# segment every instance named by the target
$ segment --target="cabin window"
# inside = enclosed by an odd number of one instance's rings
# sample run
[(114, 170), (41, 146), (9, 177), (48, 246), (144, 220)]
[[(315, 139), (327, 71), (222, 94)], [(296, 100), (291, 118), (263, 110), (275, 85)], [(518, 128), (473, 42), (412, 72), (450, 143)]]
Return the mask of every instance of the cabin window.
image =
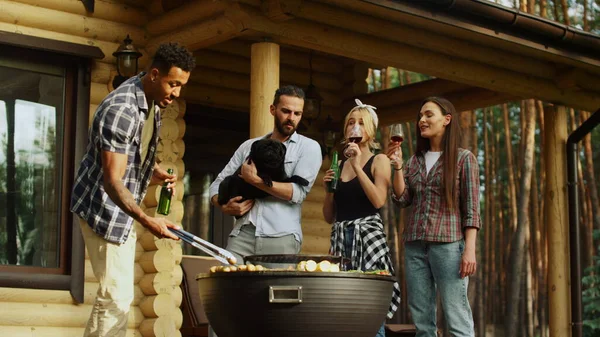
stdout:
[(16, 62), (0, 57), (0, 120), (0, 200), (1, 206), (0, 221), (0, 262), (3, 266), (34, 267), (49, 273), (63, 273), (65, 265), (61, 265), (61, 243), (65, 243), (64, 230), (61, 226), (61, 195), (65, 192), (60, 189), (63, 178), (63, 154), (64, 124), (65, 116), (66, 80), (65, 69), (59, 66), (49, 66), (42, 69), (36, 69), (34, 64), (29, 65), (24, 62)]
[(88, 58), (2, 44), (0, 40), (0, 109), (0, 286), (10, 287), (55, 289), (70, 290), (76, 299), (82, 299), (83, 279), (83, 241), (69, 208), (69, 204), (74, 173), (80, 159), (87, 134), (90, 88), (85, 79), (89, 73), (90, 62)]

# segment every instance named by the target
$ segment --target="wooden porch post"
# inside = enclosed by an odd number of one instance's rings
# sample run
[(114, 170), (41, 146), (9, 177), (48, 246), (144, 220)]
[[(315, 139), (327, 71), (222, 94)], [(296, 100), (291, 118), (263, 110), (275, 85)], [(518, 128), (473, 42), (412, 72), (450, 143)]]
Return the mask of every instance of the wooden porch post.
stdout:
[(279, 86), (280, 60), (280, 49), (278, 44), (268, 42), (252, 43), (251, 50), (251, 64), (250, 117), (250, 137), (252, 138), (261, 136), (273, 130), (273, 118), (268, 109), (272, 103), (273, 97), (276, 90)]
[(545, 107), (545, 143), (547, 150), (544, 150), (545, 158), (546, 175), (545, 216), (548, 228), (548, 264), (549, 323), (550, 337), (566, 337), (571, 336), (570, 297), (569, 237), (567, 203), (567, 191), (566, 176), (567, 168), (565, 147), (567, 138), (567, 115), (565, 107), (561, 106)]

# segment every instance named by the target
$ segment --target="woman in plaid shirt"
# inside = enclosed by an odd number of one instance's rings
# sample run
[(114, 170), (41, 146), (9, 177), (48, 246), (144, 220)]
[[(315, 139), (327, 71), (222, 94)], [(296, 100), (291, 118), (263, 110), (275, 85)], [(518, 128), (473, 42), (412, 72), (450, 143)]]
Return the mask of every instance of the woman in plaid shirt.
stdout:
[(391, 142), (387, 152), (393, 163), (393, 200), (401, 207), (412, 206), (404, 233), (406, 274), (408, 303), (419, 337), (436, 336), (436, 290), (439, 291), (449, 331), (452, 336), (474, 336), (474, 326), (471, 309), (467, 297), (468, 277), (476, 272), (476, 236), (480, 226), (479, 203), (479, 172), (477, 160), (470, 151), (459, 148), (460, 128), (454, 106), (446, 99), (435, 97), (425, 99), (418, 115), (416, 132), (417, 136), (417, 151), (403, 166), (400, 143)]

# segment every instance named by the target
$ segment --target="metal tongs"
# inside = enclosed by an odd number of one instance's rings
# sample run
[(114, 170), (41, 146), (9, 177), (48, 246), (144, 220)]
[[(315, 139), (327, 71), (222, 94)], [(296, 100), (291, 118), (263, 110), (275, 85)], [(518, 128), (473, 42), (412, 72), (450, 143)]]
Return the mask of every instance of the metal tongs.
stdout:
[(236, 257), (232, 253), (186, 231), (182, 229), (167, 228), (177, 236), (183, 241), (201, 250), (219, 261), (224, 264), (231, 265), (235, 265)]

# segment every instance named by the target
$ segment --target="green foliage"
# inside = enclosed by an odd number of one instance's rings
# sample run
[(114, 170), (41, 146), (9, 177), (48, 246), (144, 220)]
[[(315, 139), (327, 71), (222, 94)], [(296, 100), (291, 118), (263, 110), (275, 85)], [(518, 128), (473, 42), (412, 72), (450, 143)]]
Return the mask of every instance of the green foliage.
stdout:
[[(583, 289), (584, 287), (583, 294), (584, 318), (583, 325), (585, 337), (600, 337), (600, 255), (594, 257), (594, 265), (585, 270), (585, 275), (582, 279)], [(596, 240), (600, 238), (600, 230), (595, 230), (594, 237)], [(598, 250), (600, 253), (600, 246)]]

